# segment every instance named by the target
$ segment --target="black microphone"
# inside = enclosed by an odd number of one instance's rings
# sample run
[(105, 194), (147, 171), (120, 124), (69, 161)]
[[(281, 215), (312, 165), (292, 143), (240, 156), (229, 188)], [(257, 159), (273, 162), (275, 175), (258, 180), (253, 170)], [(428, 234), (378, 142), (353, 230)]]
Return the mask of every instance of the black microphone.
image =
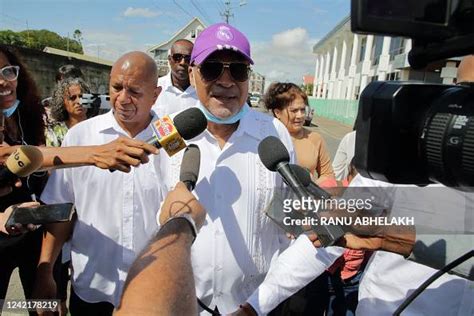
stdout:
[(207, 128), (207, 120), (201, 110), (197, 108), (188, 108), (175, 116), (173, 120), (169, 116), (165, 116), (151, 123), (154, 134), (151, 138), (147, 140), (147, 143), (151, 144), (158, 148), (163, 148), (170, 157), (186, 147), (184, 140), (192, 139), (202, 133)]
[(190, 144), (186, 149), (184, 153), (181, 165), (180, 172), (180, 181), (185, 184), (189, 191), (192, 191), (195, 187), (196, 183), (198, 179), (200, 167), (200, 150), (198, 146), (194, 144)]
[[(269, 136), (260, 142), (258, 149), (260, 159), (267, 169), (274, 172), (278, 172), (296, 195), (300, 199), (306, 198), (311, 196), (292, 170), (289, 164), (289, 154), (283, 143), (276, 136)], [(341, 227), (333, 225), (316, 225), (311, 228), (316, 232), (321, 243), (324, 247), (333, 245), (338, 239), (344, 235), (344, 232)], [(319, 219), (320, 219), (319, 215), (317, 212), (313, 215)]]
[(332, 196), (326, 191), (320, 187), (315, 183), (311, 180), (310, 174), (308, 170), (303, 167), (300, 166), (295, 164), (290, 164), (289, 166), (295, 175), (300, 181), (310, 194), (314, 197), (319, 199), (320, 198), (328, 199)]

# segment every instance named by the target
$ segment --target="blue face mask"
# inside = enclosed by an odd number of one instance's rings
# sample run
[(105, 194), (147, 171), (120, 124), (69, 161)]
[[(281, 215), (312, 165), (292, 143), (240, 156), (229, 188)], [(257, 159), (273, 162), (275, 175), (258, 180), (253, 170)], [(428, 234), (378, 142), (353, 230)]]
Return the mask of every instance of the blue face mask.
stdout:
[(3, 110), (3, 112), (4, 116), (9, 117), (15, 112), (18, 107), (18, 106), (20, 102), (19, 100), (16, 100), (14, 104), (9, 108)]
[(243, 118), (249, 111), (249, 106), (246, 104), (243, 105), (239, 112), (238, 112), (232, 116), (225, 119), (222, 119), (215, 116), (204, 107), (201, 102), (198, 102), (198, 103), (197, 107), (203, 112), (208, 121), (218, 124), (233, 124), (237, 122)]

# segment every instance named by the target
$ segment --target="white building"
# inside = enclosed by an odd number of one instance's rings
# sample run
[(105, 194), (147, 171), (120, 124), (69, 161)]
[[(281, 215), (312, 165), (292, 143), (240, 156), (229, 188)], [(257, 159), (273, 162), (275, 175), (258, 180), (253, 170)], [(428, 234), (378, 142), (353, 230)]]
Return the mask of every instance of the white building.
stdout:
[(156, 62), (158, 69), (160, 77), (168, 73), (169, 69), (168, 59), (167, 59), (169, 50), (174, 42), (179, 39), (187, 39), (194, 43), (194, 41), (201, 31), (206, 27), (204, 23), (197, 17), (195, 17), (187, 24), (177, 32), (168, 40), (150, 48), (147, 52), (152, 55), (152, 56)]
[(460, 60), (458, 57), (431, 64), (423, 70), (414, 70), (410, 68), (407, 57), (412, 46), (411, 39), (396, 37), (352, 34), (350, 27), (350, 16), (342, 21), (312, 48), (316, 55), (315, 78), (313, 94), (317, 99), (340, 99), (353, 100), (358, 99), (361, 91), (371, 82), (377, 80), (415, 80), (434, 83), (452, 83), (456, 76), (457, 66)]
[(262, 95), (264, 94), (265, 84), (265, 77), (262, 75), (254, 71), (251, 72), (249, 83), (249, 93)]

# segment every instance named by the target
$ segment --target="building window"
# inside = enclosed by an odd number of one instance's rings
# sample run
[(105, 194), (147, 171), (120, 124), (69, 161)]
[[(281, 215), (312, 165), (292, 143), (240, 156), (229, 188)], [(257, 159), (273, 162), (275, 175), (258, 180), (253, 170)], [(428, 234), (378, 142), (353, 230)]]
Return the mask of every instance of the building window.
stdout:
[(402, 53), (403, 53), (404, 41), (404, 39), (400, 37), (395, 37), (391, 39), (390, 47), (389, 50), (390, 60), (393, 60), (395, 57), (396, 56)]
[(382, 36), (375, 36), (375, 44), (373, 48), (373, 65), (377, 65), (379, 63), (379, 59), (382, 52), (383, 45), (383, 41), (384, 37)]
[(365, 59), (364, 58), (366, 47), (367, 41), (367, 37), (365, 37), (361, 40), (360, 53), (359, 58), (359, 62), (361, 62)]
[(191, 38), (194, 39), (196, 38), (196, 30), (192, 29), (194, 30), (191, 30)]

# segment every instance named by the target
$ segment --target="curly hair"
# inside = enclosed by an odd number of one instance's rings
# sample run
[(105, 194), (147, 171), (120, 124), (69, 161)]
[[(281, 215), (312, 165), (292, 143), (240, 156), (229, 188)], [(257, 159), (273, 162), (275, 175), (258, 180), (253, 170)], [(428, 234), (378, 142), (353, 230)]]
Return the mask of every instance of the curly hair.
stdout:
[(65, 94), (68, 93), (69, 87), (77, 85), (80, 86), (82, 93), (89, 93), (89, 87), (85, 81), (82, 78), (79, 77), (75, 78), (68, 78), (61, 81), (55, 87), (50, 105), (51, 107), (51, 117), (56, 121), (60, 122), (64, 122), (69, 119), (69, 115), (65, 108), (64, 99)]
[(41, 100), (37, 86), (27, 68), (20, 58), (19, 53), (11, 47), (1, 44), (0, 45), (0, 53), (4, 53), (10, 64), (19, 66), (20, 68), (19, 74), (17, 80), (17, 98), (20, 102), (18, 109), (19, 116), (21, 117), (21, 123), (23, 130), (23, 137), (25, 142), (32, 145), (41, 145), (45, 144), (45, 124), (43, 118), (45, 114), (45, 110), (41, 103)]
[(279, 109), (282, 110), (291, 104), (297, 97), (301, 97), (306, 105), (308, 105), (308, 98), (305, 92), (301, 91), (303, 90), (295, 84), (291, 83), (273, 82), (268, 88), (264, 96), (264, 102), (266, 109), (271, 110), (273, 114), (275, 109)]

